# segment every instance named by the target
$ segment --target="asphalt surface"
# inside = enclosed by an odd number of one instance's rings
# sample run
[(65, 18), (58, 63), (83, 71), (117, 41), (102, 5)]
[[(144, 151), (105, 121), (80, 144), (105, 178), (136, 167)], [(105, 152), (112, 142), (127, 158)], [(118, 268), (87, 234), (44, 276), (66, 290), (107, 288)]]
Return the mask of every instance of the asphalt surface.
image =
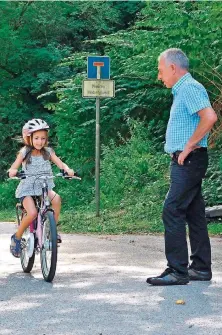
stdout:
[[(53, 284), (47, 283), (43, 280), (38, 256), (32, 273), (27, 275), (22, 272), (19, 260), (13, 257), (9, 252), (10, 235), (15, 231), (15, 224), (0, 223), (0, 335), (121, 335), (179, 335), (222, 335), (222, 238), (211, 238), (213, 257), (213, 278), (211, 282), (191, 282), (186, 286), (152, 287), (145, 283), (148, 276), (159, 275), (166, 267), (163, 236), (139, 235), (104, 236), (94, 235), (69, 235), (63, 234), (63, 243), (59, 249), (58, 266), (56, 276)], [(185, 305), (179, 305), (175, 303), (179, 299), (185, 300)]]

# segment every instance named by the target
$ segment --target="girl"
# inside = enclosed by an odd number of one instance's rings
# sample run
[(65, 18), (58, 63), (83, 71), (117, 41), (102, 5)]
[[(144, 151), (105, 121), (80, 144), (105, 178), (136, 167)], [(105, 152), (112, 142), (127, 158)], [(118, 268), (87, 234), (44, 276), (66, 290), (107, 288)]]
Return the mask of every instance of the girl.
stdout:
[[(65, 170), (69, 176), (73, 176), (75, 172), (71, 169), (59, 159), (51, 148), (47, 147), (48, 143), (48, 134), (49, 126), (44, 120), (38, 119), (32, 119), (25, 124), (22, 130), (22, 133), (25, 145), (20, 151), (15, 161), (9, 169), (9, 177), (15, 177), (21, 164), (22, 164), (22, 168), (27, 176), (31, 175), (21, 181), (16, 190), (16, 198), (19, 198), (27, 213), (27, 215), (23, 217), (21, 224), (18, 228), (17, 232), (11, 237), (11, 243), (10, 250), (14, 257), (20, 257), (21, 251), (21, 238), (25, 230), (36, 217), (37, 213), (33, 196), (40, 196), (42, 192), (42, 181), (37, 177), (42, 174), (52, 175), (52, 171), (50, 161), (56, 164), (61, 169)], [(55, 213), (55, 220), (58, 222), (61, 206), (61, 201), (60, 196), (53, 191), (54, 183), (50, 178), (48, 181), (49, 196)], [(57, 235), (57, 239), (61, 244), (61, 239), (59, 235)]]

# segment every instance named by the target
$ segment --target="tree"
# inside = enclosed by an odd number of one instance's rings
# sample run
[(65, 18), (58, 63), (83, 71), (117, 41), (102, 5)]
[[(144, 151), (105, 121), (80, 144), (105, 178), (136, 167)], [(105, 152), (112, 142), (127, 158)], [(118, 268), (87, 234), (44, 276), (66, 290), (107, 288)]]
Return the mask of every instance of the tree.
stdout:
[[(48, 91), (53, 83), (76, 75), (76, 69), (71, 66), (58, 66), (64, 58), (69, 56), (73, 53), (81, 50), (83, 41), (87, 39), (95, 39), (99, 35), (113, 33), (119, 28), (121, 18), (120, 11), (112, 4), (106, 1), (100, 2), (88, 2), (80, 1), (76, 2), (64, 1), (55, 2), (21, 1), (0, 2), (0, 41), (1, 47), (0, 70), (0, 120), (1, 124), (0, 137), (2, 143), (0, 171), (5, 170), (18, 148), (18, 143), (11, 139), (20, 133), (23, 123), (33, 117), (43, 117), (53, 125), (53, 110), (45, 108), (45, 104), (49, 101), (48, 95), (43, 99), (38, 99), (39, 95)], [(51, 102), (58, 101), (55, 94), (49, 97)], [(4, 173), (0, 172), (0, 179)], [(7, 146), (11, 148), (10, 153)]]
[[(206, 85), (210, 92), (213, 101), (217, 99), (218, 93), (217, 88), (212, 84), (212, 80), (216, 78), (214, 71), (220, 62), (220, 34), (221, 22), (218, 9), (221, 5), (217, 3), (177, 2), (160, 3), (156, 2), (149, 2), (142, 12), (134, 26), (130, 29), (120, 31), (114, 34), (100, 37), (95, 40), (86, 41), (86, 50), (95, 54), (99, 53), (111, 56), (111, 76), (116, 82), (116, 94), (115, 99), (103, 99), (101, 103), (101, 142), (106, 145), (112, 139), (118, 143), (123, 143), (130, 135), (128, 124), (128, 118), (139, 119), (149, 126), (151, 137), (155, 144), (157, 149), (163, 149), (163, 144), (165, 129), (172, 100), (170, 91), (164, 88), (157, 80), (157, 58), (160, 53), (167, 48), (174, 47), (182, 48), (188, 55), (191, 63), (191, 72)], [(94, 163), (95, 111), (95, 104), (93, 100), (84, 100), (81, 96), (81, 82), (86, 76), (86, 62), (87, 52), (77, 52), (61, 64), (74, 67), (77, 73), (75, 77), (69, 78), (63, 83), (54, 84), (60, 102), (53, 106), (56, 110), (55, 117), (57, 124), (64, 124), (57, 128), (60, 149), (62, 155), (69, 153), (69, 160), (80, 157), (82, 163), (91, 161), (90, 168)], [(212, 64), (209, 72), (206, 65), (206, 64)], [(75, 152), (71, 149), (76, 146)]]

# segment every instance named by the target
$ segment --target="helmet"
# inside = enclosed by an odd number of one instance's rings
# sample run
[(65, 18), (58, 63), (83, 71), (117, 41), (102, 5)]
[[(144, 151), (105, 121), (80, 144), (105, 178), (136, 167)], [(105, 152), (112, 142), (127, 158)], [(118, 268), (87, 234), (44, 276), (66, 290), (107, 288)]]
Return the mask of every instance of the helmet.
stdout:
[(22, 135), (24, 140), (25, 140), (27, 136), (31, 136), (31, 134), (39, 130), (45, 130), (49, 129), (49, 127), (47, 123), (44, 120), (40, 119), (33, 119), (31, 120), (30, 120), (23, 126), (22, 131)]

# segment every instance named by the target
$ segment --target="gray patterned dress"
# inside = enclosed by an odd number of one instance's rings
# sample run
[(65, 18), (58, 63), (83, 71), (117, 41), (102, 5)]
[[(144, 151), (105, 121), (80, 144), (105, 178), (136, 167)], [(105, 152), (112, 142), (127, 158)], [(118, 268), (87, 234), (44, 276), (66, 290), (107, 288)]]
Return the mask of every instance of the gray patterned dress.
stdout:
[[(30, 164), (26, 164), (25, 160), (22, 164), (22, 168), (27, 176), (27, 178), (22, 180), (21, 181), (18, 186), (15, 194), (16, 198), (21, 198), (25, 196), (38, 196), (42, 194), (42, 192), (43, 180), (38, 178), (41, 175), (52, 175), (52, 173), (51, 164), (49, 160), (45, 160), (42, 155), (38, 156), (31, 156), (31, 162)], [(52, 190), (55, 185), (52, 179), (48, 180), (48, 190)], [(21, 155), (22, 153), (23, 158), (25, 158), (27, 151), (26, 147), (23, 147), (20, 151)], [(45, 148), (48, 152), (50, 155), (54, 151), (50, 148)]]

